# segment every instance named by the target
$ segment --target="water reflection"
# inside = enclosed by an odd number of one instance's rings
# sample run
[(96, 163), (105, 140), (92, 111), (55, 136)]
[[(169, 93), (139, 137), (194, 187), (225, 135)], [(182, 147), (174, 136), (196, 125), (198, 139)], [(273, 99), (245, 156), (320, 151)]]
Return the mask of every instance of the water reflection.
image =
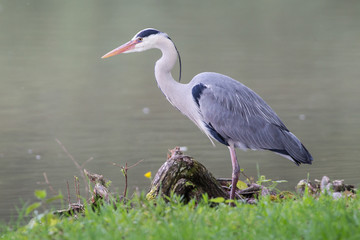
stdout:
[(290, 188), (309, 173), (312, 178), (325, 174), (355, 184), (360, 182), (357, 166), (359, 151), (358, 142), (360, 138), (359, 74), (360, 60), (360, 21), (358, 11), (360, 4), (356, 1), (329, 1), (321, 0), (308, 2), (290, 1), (237, 1), (227, 4), (217, 1), (192, 1), (170, 2), (148, 1), (141, 3), (131, 3), (127, 1), (108, 1), (104, 3), (93, 1), (7, 1), (0, 3), (0, 70), (1, 74), (0, 103), (0, 189), (1, 195), (0, 218), (7, 219), (19, 198), (32, 201), (34, 189), (47, 187), (35, 185), (43, 178), (42, 172), (46, 172), (53, 187), (66, 193), (66, 180), (71, 181), (77, 170), (54, 139), (59, 138), (80, 164), (91, 157), (95, 159), (86, 165), (90, 170), (103, 174), (112, 180), (115, 188), (123, 189), (123, 181), (120, 169), (112, 167), (112, 162), (132, 164), (144, 158), (141, 164), (129, 172), (130, 190), (147, 188), (149, 181), (142, 176), (147, 171), (156, 171), (166, 157), (166, 149), (179, 145), (188, 147), (188, 153), (206, 165), (217, 177), (230, 177), (231, 167), (227, 149), (219, 144), (213, 149), (206, 137), (188, 120), (172, 107), (157, 88), (153, 73), (154, 62), (160, 56), (158, 51), (119, 56), (108, 61), (99, 59), (103, 54), (132, 37), (137, 31), (146, 27), (155, 27), (168, 33), (176, 43), (183, 60), (183, 82), (189, 80), (196, 74), (203, 71), (221, 72), (241, 81), (261, 95), (310, 150), (315, 160), (312, 166), (297, 167), (288, 161), (268, 152), (238, 152), (240, 164), (250, 175), (257, 176), (255, 164), (259, 164), (261, 173), (271, 178), (290, 180), (283, 188)]

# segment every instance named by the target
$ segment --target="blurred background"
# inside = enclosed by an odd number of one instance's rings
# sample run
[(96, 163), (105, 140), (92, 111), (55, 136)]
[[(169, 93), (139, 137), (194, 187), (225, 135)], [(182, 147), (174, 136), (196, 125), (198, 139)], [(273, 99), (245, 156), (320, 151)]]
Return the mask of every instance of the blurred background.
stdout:
[[(45, 171), (54, 190), (60, 190), (66, 196), (66, 180), (72, 185), (74, 175), (80, 176), (78, 170), (55, 139), (59, 139), (80, 164), (93, 157), (85, 167), (112, 180), (112, 190), (123, 192), (124, 180), (120, 168), (111, 164), (130, 165), (143, 160), (139, 165), (128, 171), (130, 195), (136, 188), (146, 192), (151, 181), (143, 176), (148, 171), (155, 173), (165, 160), (167, 151), (175, 146), (186, 146), (188, 154), (201, 162), (217, 177), (231, 177), (231, 162), (227, 148), (219, 143), (215, 149), (204, 134), (191, 122), (169, 104), (157, 86), (153, 72), (154, 64), (161, 54), (157, 49), (139, 54), (121, 55), (103, 60), (101, 56), (132, 38), (142, 28), (153, 27), (169, 34), (177, 46), (182, 58), (183, 68), (182, 82), (188, 82), (198, 73), (205, 71), (219, 72), (235, 78), (254, 90), (268, 102), (288, 127), (304, 144), (314, 157), (313, 165), (296, 167), (292, 162), (270, 152), (237, 151), (240, 164), (248, 176), (257, 177), (257, 164), (262, 175), (274, 180), (289, 180), (279, 187), (292, 191), (298, 180), (306, 178), (320, 178), (324, 175), (356, 185), (360, 183), (359, 167), (360, 113), (360, 2), (356, 0), (274, 0), (242, 1), (188, 0), (177, 1), (151, 0), (146, 1), (90, 0), (65, 1), (47, 0), (0, 0), (0, 220), (8, 220), (22, 201), (32, 203), (35, 199), (33, 190), (47, 188), (42, 177)], [(173, 72), (174, 78), (178, 76), (178, 66)], [(76, 196), (70, 186), (73, 202)]]

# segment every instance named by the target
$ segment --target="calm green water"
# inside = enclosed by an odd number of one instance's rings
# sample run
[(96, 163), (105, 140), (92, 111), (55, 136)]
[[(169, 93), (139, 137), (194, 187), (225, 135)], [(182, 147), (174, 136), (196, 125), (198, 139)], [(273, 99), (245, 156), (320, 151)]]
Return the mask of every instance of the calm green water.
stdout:
[[(124, 182), (119, 168), (112, 166), (112, 162), (131, 165), (142, 159), (142, 163), (129, 171), (129, 191), (148, 189), (149, 181), (142, 176), (147, 171), (156, 172), (165, 159), (167, 150), (176, 146), (187, 146), (187, 153), (199, 160), (218, 177), (231, 177), (231, 164), (227, 148), (219, 144), (214, 149), (209, 141), (195, 126), (168, 103), (157, 87), (153, 73), (154, 64), (160, 53), (156, 50), (136, 54), (122, 55), (105, 60), (99, 59), (103, 54), (127, 41), (138, 31), (147, 27), (154, 27), (168, 33), (176, 43), (183, 59), (183, 82), (187, 82), (199, 72), (212, 71), (226, 74), (242, 82), (260, 94), (273, 108), (287, 125), (305, 144), (315, 159), (314, 165), (297, 167), (289, 161), (269, 152), (237, 151), (240, 165), (248, 175), (256, 176), (256, 164), (259, 164), (261, 173), (272, 179), (285, 179), (290, 181), (282, 186), (291, 190), (299, 180), (308, 176), (319, 179), (323, 174), (359, 185), (360, 96), (360, 2), (327, 0), (295, 1), (283, 0), (267, 1), (143, 1), (80, 1), (31, 0), (25, 1), (1, 0), (0, 8), (0, 219), (8, 219), (20, 201), (34, 201), (33, 190), (47, 187), (37, 183), (42, 181), (45, 171), (53, 187), (66, 193), (66, 180), (72, 183), (74, 175), (80, 176), (77, 169), (54, 139), (59, 139), (80, 163), (94, 157), (85, 167), (91, 171), (102, 174), (113, 181), (114, 190), (123, 190)], [(174, 77), (179, 72), (175, 68)]]

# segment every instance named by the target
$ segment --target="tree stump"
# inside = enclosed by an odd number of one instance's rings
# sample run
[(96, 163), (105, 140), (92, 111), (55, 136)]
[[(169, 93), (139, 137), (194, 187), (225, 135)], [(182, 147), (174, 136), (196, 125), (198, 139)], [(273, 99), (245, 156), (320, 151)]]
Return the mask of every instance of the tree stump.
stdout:
[(192, 199), (200, 200), (205, 192), (211, 198), (222, 197), (225, 199), (229, 198), (228, 194), (213, 176), (203, 165), (192, 158), (183, 154), (178, 147), (177, 147), (170, 151), (171, 154), (166, 161), (160, 168), (152, 181), (150, 190), (145, 197), (149, 200), (161, 196), (169, 196), (172, 192), (183, 197), (184, 202), (188, 202)]

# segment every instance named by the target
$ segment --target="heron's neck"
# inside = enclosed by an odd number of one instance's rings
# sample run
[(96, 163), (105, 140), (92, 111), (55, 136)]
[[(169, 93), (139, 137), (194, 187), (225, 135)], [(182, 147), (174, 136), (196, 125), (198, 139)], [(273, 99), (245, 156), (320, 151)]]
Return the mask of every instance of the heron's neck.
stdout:
[(157, 46), (162, 52), (162, 57), (156, 62), (155, 67), (155, 76), (159, 87), (167, 98), (173, 104), (178, 99), (174, 99), (180, 94), (176, 94), (176, 92), (181, 91), (184, 85), (175, 81), (172, 76), (171, 71), (175, 65), (177, 61), (177, 52), (175, 47), (171, 40), (165, 39)]
[(174, 80), (171, 74), (171, 71), (176, 63), (178, 56), (177, 50), (171, 40), (167, 39), (163, 39), (157, 46), (162, 52), (162, 57), (156, 62), (155, 69), (155, 76), (159, 87), (167, 98), (169, 102), (181, 112), (192, 120), (200, 129), (204, 129), (203, 123), (200, 119), (199, 112), (196, 104), (195, 104), (190, 91), (189, 90), (190, 84), (182, 84)]

